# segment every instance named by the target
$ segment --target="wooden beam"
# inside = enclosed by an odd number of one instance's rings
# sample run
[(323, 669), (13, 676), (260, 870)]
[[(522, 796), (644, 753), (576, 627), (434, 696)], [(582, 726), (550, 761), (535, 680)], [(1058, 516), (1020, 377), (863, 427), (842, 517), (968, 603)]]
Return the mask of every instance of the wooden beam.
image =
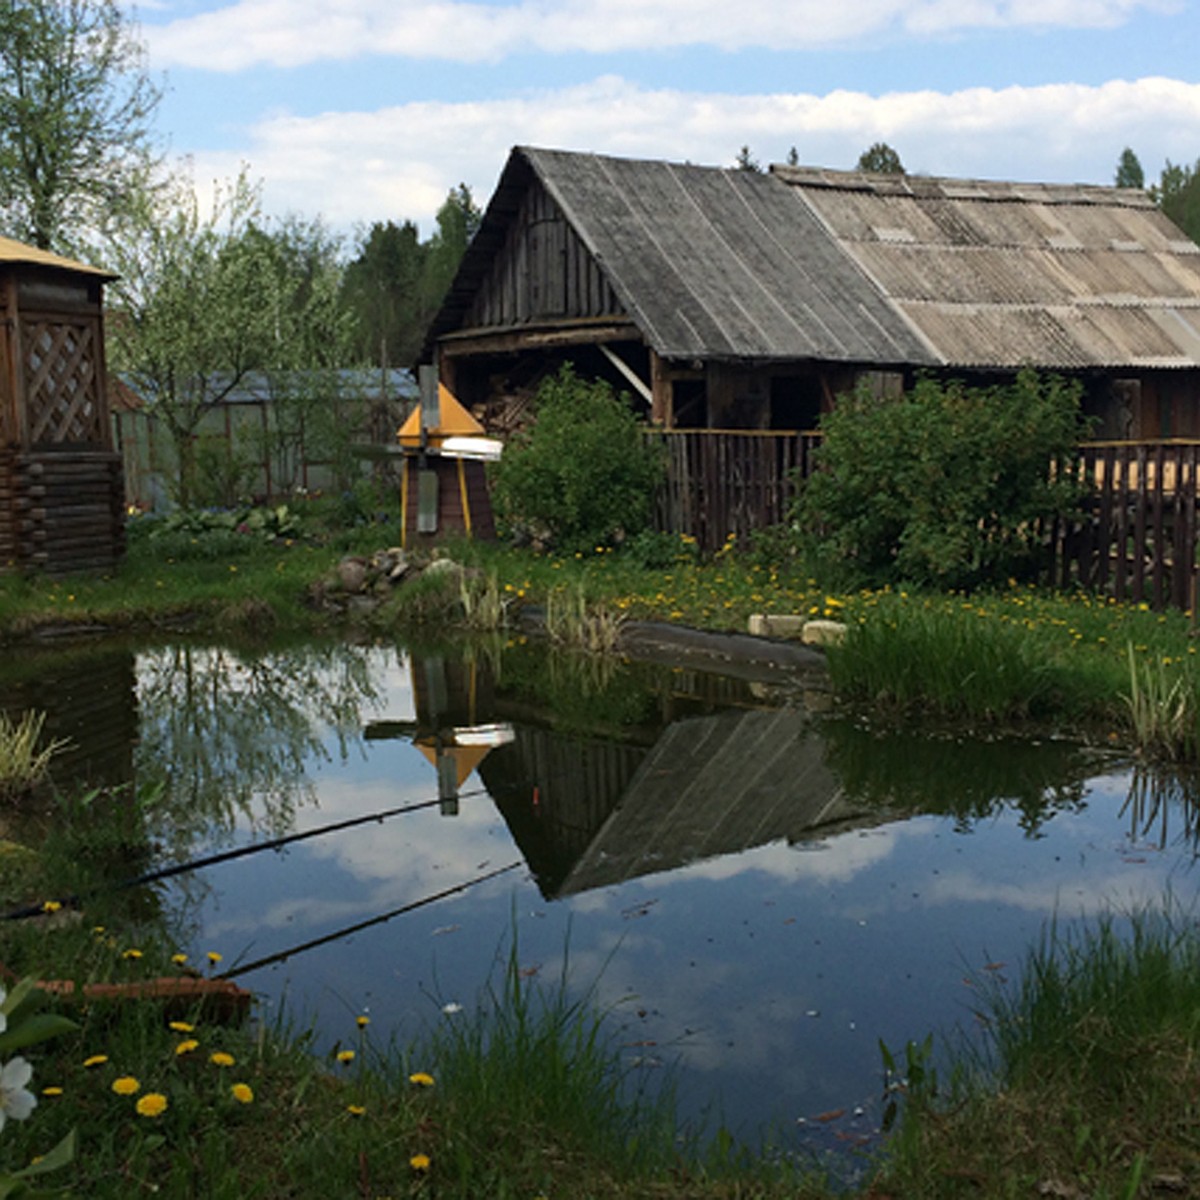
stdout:
[(648, 404), (653, 405), (652, 389), (642, 380), (630, 366), (605, 343), (599, 343), (597, 347)]
[(465, 331), (447, 335), (438, 343), (438, 350), (443, 359), (486, 353), (509, 353), (574, 345), (592, 345), (606, 342), (626, 340), (641, 341), (641, 334), (631, 322), (607, 322), (545, 327), (518, 327), (506, 329)]
[(674, 422), (673, 399), (673, 378), (665, 362), (652, 348), (649, 353), (651, 373), (651, 421), (668, 429), (673, 428)]

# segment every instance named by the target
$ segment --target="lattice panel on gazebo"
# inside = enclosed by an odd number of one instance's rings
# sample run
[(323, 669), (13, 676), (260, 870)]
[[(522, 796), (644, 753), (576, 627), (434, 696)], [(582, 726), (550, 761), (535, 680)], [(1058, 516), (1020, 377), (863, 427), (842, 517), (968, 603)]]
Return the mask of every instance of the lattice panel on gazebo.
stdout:
[(97, 360), (95, 323), (27, 322), (24, 328), (26, 406), (30, 444), (63, 443), (102, 443), (101, 410), (97, 394)]

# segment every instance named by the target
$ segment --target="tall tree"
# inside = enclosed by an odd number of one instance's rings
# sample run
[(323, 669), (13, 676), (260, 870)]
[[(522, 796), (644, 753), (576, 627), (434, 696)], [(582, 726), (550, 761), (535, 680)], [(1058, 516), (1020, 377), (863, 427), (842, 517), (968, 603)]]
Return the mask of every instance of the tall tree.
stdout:
[(884, 142), (875, 142), (859, 156), (856, 170), (882, 174), (904, 174), (905, 170), (897, 151)]
[(1144, 170), (1137, 156), (1131, 148), (1126, 147), (1122, 152), (1118, 161), (1114, 182), (1117, 188), (1143, 188), (1145, 184)]
[(359, 361), (382, 366), (411, 366), (418, 356), (430, 321), (443, 301), (467, 247), (483, 219), (466, 183), (451, 189), (436, 216), (436, 228), (427, 241), (420, 242), (416, 225), (409, 220), (398, 226), (392, 222), (374, 224), (363, 239), (359, 254), (346, 268), (343, 295), (358, 318), (359, 335), (355, 345)]
[(399, 225), (389, 222), (373, 224), (361, 242), (359, 253), (345, 268), (341, 296), (357, 318), (353, 347), (354, 360), (386, 368), (410, 365), (416, 358), (423, 340), (425, 325), (420, 294), (420, 285), (428, 248), (420, 242), (417, 226), (411, 220)]
[(243, 174), (218, 193), (210, 211), (203, 211), (189, 179), (176, 176), (167, 187), (137, 189), (106, 224), (101, 258), (121, 276), (109, 289), (108, 340), (112, 367), (125, 374), (169, 435), (177, 457), (176, 499), (186, 507), (194, 491), (196, 436), (203, 417), (241, 384), (250, 372), (265, 369), (279, 358), (280, 314), (289, 302), (279, 291), (279, 278), (269, 243), (255, 227), (259, 217), (259, 189)]
[(260, 261), (270, 265), (272, 277), (265, 292), (275, 303), (274, 331), (262, 354), (262, 387), (269, 404), (264, 450), (274, 466), (274, 484), (289, 488), (297, 484), (302, 458), (317, 456), (333, 465), (339, 484), (345, 486), (357, 467), (349, 450), (362, 425), (358, 410), (366, 401), (347, 395), (343, 368), (351, 361), (356, 319), (342, 300), (341, 242), (319, 218), (284, 217), (273, 232), (255, 227), (246, 237), (258, 240)]
[(1163, 211), (1193, 241), (1200, 242), (1200, 159), (1192, 166), (1173, 164), (1168, 160), (1162, 172), (1159, 185), (1151, 189), (1151, 194)]
[(0, 224), (13, 235), (44, 249), (72, 249), (79, 229), (122, 202), (133, 180), (143, 177), (154, 152), (150, 124), (162, 94), (147, 72), (143, 45), (117, 0), (4, 0), (0, 5)]
[(436, 215), (436, 228), (429, 240), (422, 274), (421, 289), (424, 312), (422, 332), (436, 313), (446, 295), (466, 249), (478, 229), (482, 216), (467, 185), (461, 183), (451, 190)]

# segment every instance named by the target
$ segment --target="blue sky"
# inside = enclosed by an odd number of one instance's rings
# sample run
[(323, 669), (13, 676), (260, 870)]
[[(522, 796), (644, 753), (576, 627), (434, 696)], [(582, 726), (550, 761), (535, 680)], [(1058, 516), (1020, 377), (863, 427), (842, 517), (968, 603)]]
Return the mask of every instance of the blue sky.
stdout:
[(1200, 12), (1186, 0), (740, 0), (233, 0), (158, 0), (137, 10), (152, 72), (166, 75), (167, 91), (158, 122), (172, 154), (191, 157), (198, 185), (233, 176), (244, 162), (263, 183), (267, 210), (317, 216), (348, 233), (374, 220), (414, 218), (426, 233), (449, 188), (463, 181), (485, 203), (512, 144), (526, 144), (729, 166), (744, 143), (762, 162), (781, 161), (794, 145), (803, 164), (847, 168), (875, 140), (892, 144), (909, 170), (937, 175), (1110, 184), (1121, 149), (1132, 146), (1153, 183), (1166, 161), (1194, 163), (1200, 156)]

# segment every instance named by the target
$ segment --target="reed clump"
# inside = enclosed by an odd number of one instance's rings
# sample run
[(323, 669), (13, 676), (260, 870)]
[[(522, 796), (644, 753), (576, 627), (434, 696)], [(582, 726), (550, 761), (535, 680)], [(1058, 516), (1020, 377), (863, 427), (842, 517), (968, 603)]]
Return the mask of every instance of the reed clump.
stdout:
[(1174, 762), (1194, 762), (1200, 759), (1200, 708), (1194, 671), (1185, 664), (1179, 666), (1159, 658), (1139, 661), (1131, 644), (1128, 648), (1129, 689), (1124, 698), (1135, 744), (1146, 757)]
[(492, 632), (508, 627), (510, 599), (501, 590), (496, 572), (489, 572), (481, 578), (473, 574), (463, 572), (459, 574), (460, 586), (459, 601), (462, 613), (462, 621), (470, 629), (483, 632)]
[(626, 617), (625, 613), (604, 602), (589, 600), (583, 586), (553, 588), (547, 593), (545, 608), (545, 624), (548, 637), (554, 644), (599, 654), (608, 654), (616, 651)]
[(35, 710), (27, 710), (15, 719), (9, 714), (0, 712), (0, 801), (10, 802), (26, 795), (45, 779), (52, 761), (56, 755), (70, 744), (69, 739), (55, 739), (44, 743), (42, 737), (46, 713)]

